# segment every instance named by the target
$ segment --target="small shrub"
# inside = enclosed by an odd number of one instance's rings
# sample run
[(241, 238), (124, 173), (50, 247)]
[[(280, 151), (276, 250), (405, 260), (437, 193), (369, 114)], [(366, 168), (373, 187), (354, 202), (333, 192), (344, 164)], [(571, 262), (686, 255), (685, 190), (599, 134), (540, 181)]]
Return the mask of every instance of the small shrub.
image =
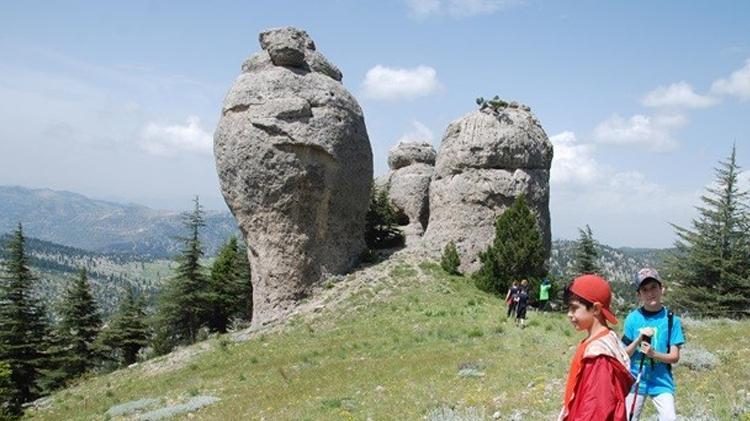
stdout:
[(460, 259), (454, 242), (450, 241), (445, 247), (442, 255), (440, 264), (442, 269), (447, 273), (453, 275), (460, 275), (459, 268), (460, 263)]
[(475, 363), (463, 363), (459, 365), (459, 371), (458, 376), (464, 378), (480, 378), (485, 376), (484, 369), (485, 368), (483, 364)]
[(155, 406), (160, 404), (160, 400), (147, 398), (146, 399), (142, 399), (128, 402), (110, 407), (107, 411), (105, 415), (112, 417), (118, 417), (123, 416), (137, 412), (147, 408)]
[(684, 365), (694, 371), (700, 371), (711, 370), (719, 364), (719, 358), (714, 354), (702, 348), (697, 348), (687, 347), (681, 350), (679, 364)]
[(426, 418), (429, 421), (482, 421), (487, 419), (484, 407), (477, 407), (457, 408), (445, 405), (441, 405), (428, 411)]
[(484, 334), (482, 330), (478, 327), (475, 327), (470, 330), (469, 329), (468, 336), (470, 338), (475, 338), (482, 337)]
[(160, 419), (170, 418), (180, 414), (183, 414), (193, 412), (203, 407), (219, 401), (221, 399), (211, 396), (195, 396), (186, 403), (167, 406), (141, 415), (139, 419), (155, 420)]

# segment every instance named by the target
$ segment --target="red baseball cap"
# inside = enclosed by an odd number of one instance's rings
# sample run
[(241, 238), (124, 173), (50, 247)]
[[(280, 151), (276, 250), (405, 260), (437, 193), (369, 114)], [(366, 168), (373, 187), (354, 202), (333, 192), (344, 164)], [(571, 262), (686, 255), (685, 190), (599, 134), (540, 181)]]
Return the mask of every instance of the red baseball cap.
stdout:
[(578, 296), (592, 303), (599, 303), (602, 309), (602, 313), (607, 321), (613, 324), (617, 324), (618, 320), (610, 308), (611, 300), (612, 296), (609, 284), (605, 279), (597, 275), (588, 274), (575, 278), (569, 290)]

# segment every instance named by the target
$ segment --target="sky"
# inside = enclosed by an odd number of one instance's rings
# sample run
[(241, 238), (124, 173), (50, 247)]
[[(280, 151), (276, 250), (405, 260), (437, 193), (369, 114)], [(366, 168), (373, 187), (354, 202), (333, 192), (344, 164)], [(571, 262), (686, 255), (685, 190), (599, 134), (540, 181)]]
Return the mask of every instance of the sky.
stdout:
[(676, 238), (671, 224), (689, 225), (706, 187), (714, 181), (714, 169), (736, 146), (742, 186), (750, 184), (750, 2), (473, 0), (344, 0), (227, 2), (134, 0), (126, 2), (74, 1), (0, 2), (0, 184), (71, 191), (94, 198), (178, 210), (188, 210), (195, 194), (208, 209), (225, 210), (212, 154), (212, 138), (223, 100), (246, 57), (260, 50), (258, 33), (271, 27), (294, 26), (308, 31), (319, 51), (343, 71), (343, 83), (361, 104), (373, 151), (376, 176), (387, 172), (387, 151), (401, 141), (429, 140), (438, 150), (447, 124), (475, 110), (475, 98), (497, 96), (529, 105), (554, 145), (550, 197), (553, 239), (576, 239), (579, 228), (588, 224), (600, 242), (614, 246), (670, 247)]

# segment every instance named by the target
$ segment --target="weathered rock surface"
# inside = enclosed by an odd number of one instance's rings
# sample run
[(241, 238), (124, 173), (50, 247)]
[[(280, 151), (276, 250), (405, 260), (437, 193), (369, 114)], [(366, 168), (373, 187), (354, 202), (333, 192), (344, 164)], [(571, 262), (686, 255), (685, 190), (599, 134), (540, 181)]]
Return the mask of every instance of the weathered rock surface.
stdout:
[(261, 51), (246, 60), (239, 75), (224, 101), (221, 118), (214, 136), (214, 152), (223, 194), (245, 237), (253, 270), (254, 325), (265, 324), (283, 316), (318, 283), (328, 275), (344, 273), (355, 264), (365, 247), (363, 232), (372, 180), (372, 155), (362, 112), (356, 100), (341, 84), (341, 72), (314, 49), (315, 45), (306, 32), (292, 28), (279, 28), (260, 33)]
[(531, 209), (537, 217), (548, 254), (551, 246), (549, 203), (549, 172), (553, 154), (552, 144), (538, 121), (526, 106), (513, 103), (496, 109), (486, 108), (471, 113), (451, 123), (446, 130), (436, 160), (435, 172), (430, 187), (430, 217), (422, 244), (436, 257), (450, 240), (454, 241), (461, 257), (461, 270), (468, 273), (479, 268), (478, 254), (489, 246), (495, 237), (494, 221), (519, 195), (524, 194)]
[(404, 233), (407, 247), (414, 244), (421, 238), (427, 225), (429, 217), (429, 185), (434, 172), (436, 153), (432, 145), (426, 142), (404, 142), (397, 145), (389, 151), (388, 161), (390, 170), (388, 174), (376, 180), (376, 185), (380, 188), (387, 188), (391, 203), (399, 211), (399, 225)]

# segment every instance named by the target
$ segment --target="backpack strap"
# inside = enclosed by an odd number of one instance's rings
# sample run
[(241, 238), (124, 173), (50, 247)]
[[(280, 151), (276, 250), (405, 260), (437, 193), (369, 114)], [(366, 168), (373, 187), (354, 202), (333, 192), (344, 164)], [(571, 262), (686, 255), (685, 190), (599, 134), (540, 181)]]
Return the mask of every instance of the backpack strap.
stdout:
[[(666, 309), (668, 310), (667, 319), (668, 323), (667, 330), (667, 353), (671, 353), (671, 336), (674, 318), (674, 314), (672, 310)], [(667, 364), (667, 368), (671, 373), (672, 365), (672, 364)]]
[(674, 315), (673, 311), (672, 311), (668, 309), (668, 313), (667, 318), (668, 322), (667, 333), (667, 353), (669, 353), (671, 348), (671, 336), (673, 325)]

